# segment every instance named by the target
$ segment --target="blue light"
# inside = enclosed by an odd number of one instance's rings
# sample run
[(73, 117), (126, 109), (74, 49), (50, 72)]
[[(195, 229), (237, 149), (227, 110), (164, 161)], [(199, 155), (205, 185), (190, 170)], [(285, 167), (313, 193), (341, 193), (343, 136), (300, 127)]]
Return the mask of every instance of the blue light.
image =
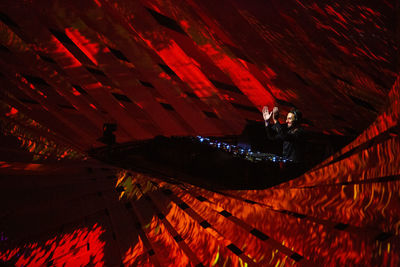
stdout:
[(242, 148), (242, 147), (229, 144), (208, 138), (207, 137), (197, 136), (197, 139), (201, 142), (211, 146), (215, 148), (221, 149), (224, 151), (231, 153), (235, 156), (236, 156), (252, 161), (263, 161), (282, 162), (287, 163), (285, 162), (290, 162), (290, 160), (271, 154), (267, 153), (263, 154), (259, 154), (261, 153), (257, 151), (252, 151), (251, 148)]

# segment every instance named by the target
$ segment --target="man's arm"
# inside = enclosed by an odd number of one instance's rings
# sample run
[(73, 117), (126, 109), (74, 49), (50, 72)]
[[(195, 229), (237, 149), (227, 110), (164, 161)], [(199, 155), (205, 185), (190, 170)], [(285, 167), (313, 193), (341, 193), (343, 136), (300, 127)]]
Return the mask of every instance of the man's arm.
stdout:
[[(278, 132), (277, 131), (276, 125), (280, 125), (279, 122), (279, 111), (278, 107), (274, 107), (272, 111), (270, 112), (268, 111), (268, 107), (266, 106), (264, 106), (263, 111), (263, 116), (265, 123), (266, 128), (267, 138), (271, 140), (277, 140), (276, 136)], [(269, 121), (272, 118), (274, 124), (272, 126)]]
[(274, 123), (275, 124), (279, 123), (279, 111), (278, 107), (274, 107), (272, 112), (272, 116)]

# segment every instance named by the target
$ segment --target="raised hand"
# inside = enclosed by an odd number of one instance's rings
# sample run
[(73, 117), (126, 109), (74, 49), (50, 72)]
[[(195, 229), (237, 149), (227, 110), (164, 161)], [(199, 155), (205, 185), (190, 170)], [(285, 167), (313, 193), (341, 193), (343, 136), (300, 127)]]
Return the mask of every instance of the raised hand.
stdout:
[(271, 118), (272, 114), (273, 113), (268, 111), (268, 107), (266, 106), (264, 106), (262, 111), (264, 120), (267, 121)]
[(277, 121), (279, 117), (279, 109), (278, 107), (274, 107), (272, 112), (272, 116), (274, 121)]

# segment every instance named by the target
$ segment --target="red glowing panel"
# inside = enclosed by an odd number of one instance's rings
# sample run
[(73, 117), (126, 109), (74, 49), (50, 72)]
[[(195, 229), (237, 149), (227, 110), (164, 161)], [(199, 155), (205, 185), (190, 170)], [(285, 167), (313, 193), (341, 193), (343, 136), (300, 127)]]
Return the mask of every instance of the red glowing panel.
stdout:
[(87, 84), (83, 87), (88, 90), (93, 90), (103, 88), (103, 85), (99, 82), (94, 82), (96, 83)]
[(186, 31), (188, 31), (190, 27), (189, 22), (185, 20), (181, 20), (180, 23), (179, 23), (182, 28)]
[(12, 165), (7, 162), (1, 161), (0, 162), (0, 168), (8, 168), (12, 166)]
[(205, 45), (199, 45), (200, 49), (210, 56), (210, 57), (218, 67), (230, 77), (234, 83), (248, 98), (256, 107), (261, 108), (266, 105), (273, 106), (275, 101), (273, 97), (264, 87), (252, 74), (246, 66), (247, 63), (240, 60), (232, 58), (218, 49), (209, 44)]
[(94, 0), (94, 1), (98, 7), (101, 7), (102, 5), (100, 1), (98, 0)]
[(70, 28), (66, 28), (65, 31), (66, 34), (83, 53), (96, 65), (98, 65), (98, 63), (96, 59), (95, 60), (95, 56), (99, 51), (99, 45), (96, 43), (92, 43), (76, 29)]
[(74, 55), (67, 50), (61, 42), (59, 42), (59, 40), (53, 36), (52, 35), (51, 40), (55, 46), (55, 49), (51, 52), (58, 54), (63, 57), (61, 59), (67, 61), (63, 64), (63, 68), (67, 69), (72, 68), (74, 68), (82, 66), (82, 65), (78, 59), (76, 59)]
[(338, 32), (332, 27), (328, 25), (322, 24), (318, 19), (314, 18), (316, 25), (317, 29), (323, 29), (328, 30), (333, 32), (338, 36), (343, 36)]
[(160, 78), (167, 80), (172, 80), (170, 76), (167, 74), (163, 72), (162, 72), (157, 76)]
[[(169, 45), (158, 50), (157, 51), (160, 56), (168, 65), (183, 81), (188, 83), (197, 95), (201, 98), (206, 98), (216, 93), (216, 89), (214, 87), (204, 74), (201, 71), (198, 66), (193, 60), (193, 59), (187, 56), (184, 52), (173, 40), (169, 40)], [(152, 46), (151, 42), (147, 39), (147, 45)], [(145, 41), (146, 40), (143, 35), (142, 37)]]
[(342, 23), (347, 24), (347, 21), (340, 13), (336, 12), (332, 6), (327, 5), (325, 8), (325, 9), (327, 12), (329, 14), (337, 17), (340, 22), (337, 23), (339, 23), (345, 28), (347, 29), (347, 27)]
[(76, 90), (76, 89), (72, 87), (72, 92), (75, 96), (79, 96), (82, 94)]
[(18, 73), (17, 72), (15, 76), (23, 83), (33, 90), (37, 91), (40, 95), (40, 92), (43, 96), (43, 93), (42, 93), (38, 90), (36, 88), (33, 84), (29, 83), (27, 79)]
[(10, 261), (15, 262), (15, 266), (43, 266), (50, 263), (53, 266), (85, 266), (89, 265), (94, 266), (105, 266), (103, 261), (105, 241), (101, 241), (100, 236), (105, 232), (102, 227), (96, 224), (90, 229), (86, 228), (75, 230), (74, 232), (55, 237), (47, 241), (43, 244), (35, 243), (29, 243), (17, 248), (4, 250), (0, 252), (0, 260), (6, 262)]
[(17, 114), (18, 112), (18, 110), (13, 107), (11, 107), (11, 109), (8, 113), (4, 114), (8, 117), (11, 117)]
[(91, 104), (89, 104), (91, 108), (92, 106), (92, 108), (97, 110), (97, 107), (95, 105)]
[[(362, 10), (366, 11), (370, 15), (378, 17), (382, 16), (381, 15), (381, 13), (366, 6), (356, 6)], [(390, 3), (386, 3), (389, 5), (390, 5)]]

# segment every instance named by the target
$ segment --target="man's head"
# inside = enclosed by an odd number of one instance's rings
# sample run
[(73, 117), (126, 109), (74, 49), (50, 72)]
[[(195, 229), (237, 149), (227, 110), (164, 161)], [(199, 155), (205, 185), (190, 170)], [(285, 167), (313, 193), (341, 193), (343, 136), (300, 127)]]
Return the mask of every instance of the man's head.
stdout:
[(293, 109), (288, 113), (286, 121), (288, 128), (294, 127), (298, 125), (299, 125), (300, 121), (302, 117), (302, 115), (300, 111), (296, 109)]

